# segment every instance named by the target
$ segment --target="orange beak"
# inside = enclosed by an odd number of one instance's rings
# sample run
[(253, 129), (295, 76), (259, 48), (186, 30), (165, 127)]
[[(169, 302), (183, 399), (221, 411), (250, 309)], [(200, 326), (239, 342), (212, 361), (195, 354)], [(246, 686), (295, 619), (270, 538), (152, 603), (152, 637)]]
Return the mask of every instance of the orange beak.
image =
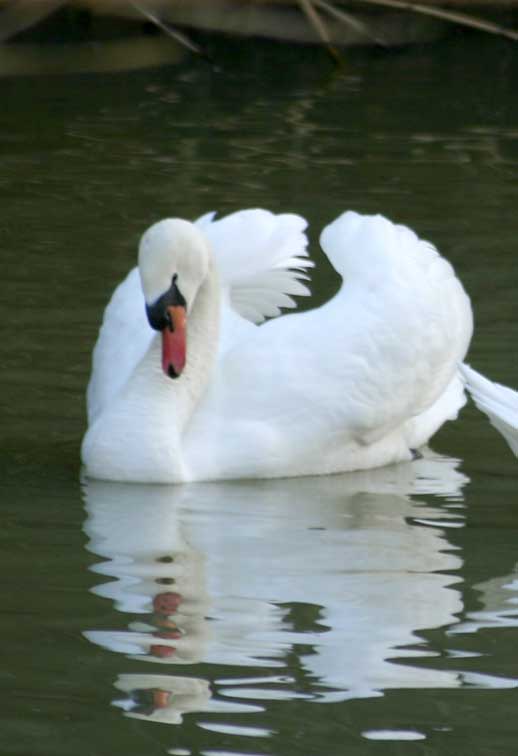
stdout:
[(185, 366), (186, 360), (186, 310), (184, 306), (180, 305), (176, 305), (167, 307), (168, 319), (168, 324), (162, 331), (162, 367), (165, 374), (171, 378), (176, 378), (180, 376)]

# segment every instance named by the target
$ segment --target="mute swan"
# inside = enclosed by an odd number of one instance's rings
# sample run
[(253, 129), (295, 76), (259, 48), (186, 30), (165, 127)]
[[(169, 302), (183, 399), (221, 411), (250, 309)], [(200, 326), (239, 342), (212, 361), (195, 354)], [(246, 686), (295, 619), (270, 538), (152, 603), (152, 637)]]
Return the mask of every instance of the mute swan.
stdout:
[(159, 222), (145, 232), (139, 246), (139, 273), (132, 271), (109, 302), (95, 352), (88, 396), (90, 424), (82, 445), (82, 457), (89, 477), (126, 481), (164, 483), (251, 477), (258, 478), (320, 474), (371, 468), (411, 459), (413, 450), (423, 445), (446, 420), (455, 418), (465, 399), (459, 368), (473, 333), (470, 302), (449, 263), (434, 248), (405, 226), (395, 225), (383, 217), (346, 212), (322, 231), (320, 245), (345, 283), (332, 299), (317, 309), (273, 319), (258, 327), (255, 323), (294, 303), (289, 295), (308, 293), (301, 280), (308, 266), (303, 219), (256, 210), (239, 212), (218, 221), (207, 215), (194, 224), (176, 218)]

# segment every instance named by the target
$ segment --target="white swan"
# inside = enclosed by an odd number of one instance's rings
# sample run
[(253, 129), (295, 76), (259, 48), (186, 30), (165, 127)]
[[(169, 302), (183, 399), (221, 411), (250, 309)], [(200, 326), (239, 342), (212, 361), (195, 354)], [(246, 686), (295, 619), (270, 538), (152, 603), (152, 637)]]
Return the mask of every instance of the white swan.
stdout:
[(217, 222), (206, 216), (197, 225), (173, 218), (154, 225), (143, 236), (138, 254), (143, 297), (135, 270), (116, 291), (107, 309), (96, 349), (89, 391), (89, 427), (83, 442), (82, 455), (88, 476), (104, 479), (149, 482), (178, 482), (230, 478), (295, 476), (370, 468), (412, 458), (412, 450), (423, 445), (446, 420), (454, 418), (465, 399), (459, 368), (473, 332), (470, 302), (449, 263), (405, 226), (394, 225), (382, 216), (364, 217), (348, 211), (323, 230), (320, 244), (345, 283), (331, 300), (315, 310), (283, 316), (258, 326), (241, 317), (240, 312), (255, 320), (278, 313), (280, 306), (293, 304), (288, 294), (307, 293), (299, 278), (310, 264), (305, 256), (304, 221), (297, 216), (274, 216), (264, 211), (244, 211)]

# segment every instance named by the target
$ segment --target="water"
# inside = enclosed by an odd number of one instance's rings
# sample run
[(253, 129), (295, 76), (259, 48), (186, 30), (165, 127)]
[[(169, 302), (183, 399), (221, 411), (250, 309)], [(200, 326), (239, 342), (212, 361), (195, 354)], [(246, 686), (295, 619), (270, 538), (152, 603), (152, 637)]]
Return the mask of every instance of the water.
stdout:
[(210, 41), (219, 72), (197, 59), (125, 73), (35, 76), (1, 79), (2, 299), (1, 485), (3, 582), (0, 753), (40, 756), (203, 754), (404, 754), (512, 754), (517, 740), (517, 463), (482, 417), (469, 407), (434, 439), (435, 456), (396, 468), (321, 479), (167, 487), (122, 486), (81, 481), (78, 459), (90, 354), (107, 296), (134, 261), (137, 237), (149, 223), (168, 214), (193, 217), (212, 209), (224, 212), (253, 205), (303, 213), (311, 223), (312, 251), (320, 266), (314, 276), (315, 302), (325, 300), (338, 284), (315, 245), (319, 228), (346, 207), (387, 214), (434, 240), (454, 264), (473, 300), (477, 325), (469, 360), (493, 378), (516, 385), (516, 279), (518, 107), (515, 95), (518, 72), (514, 47), (478, 36), (406, 51), (351, 53), (340, 72), (317, 49)]

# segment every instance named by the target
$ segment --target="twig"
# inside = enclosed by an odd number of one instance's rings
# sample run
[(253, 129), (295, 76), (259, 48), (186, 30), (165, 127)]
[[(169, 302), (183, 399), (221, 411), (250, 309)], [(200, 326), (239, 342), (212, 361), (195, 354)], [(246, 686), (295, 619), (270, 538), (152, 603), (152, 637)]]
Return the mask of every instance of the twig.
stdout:
[(313, 0), (314, 4), (333, 17), (347, 25), (359, 33), (379, 44), (386, 47), (386, 42), (382, 39), (373, 33), (365, 23), (359, 20), (354, 16), (338, 8), (325, 0)]
[(403, 0), (354, 0), (357, 2), (361, 2), (373, 5), (379, 5), (418, 13), (435, 17), (445, 21), (476, 29), (504, 37), (514, 41), (518, 41), (518, 32), (498, 25), (484, 19), (467, 14), (453, 11), (449, 11), (433, 6), (427, 6), (416, 3), (406, 2)]
[(340, 55), (332, 43), (329, 33), (326, 26), (318, 13), (315, 9), (311, 0), (298, 0), (300, 7), (319, 36), (326, 47), (329, 53), (335, 61), (340, 63), (342, 60)]
[(165, 23), (151, 11), (146, 7), (137, 2), (131, 1), (131, 5), (141, 14), (158, 28), (177, 42), (182, 46), (193, 52), (202, 56), (203, 57), (208, 59), (207, 54), (197, 45), (193, 42), (184, 34), (176, 29)]
[(4, 7), (0, 9), (0, 43), (5, 41), (28, 28), (36, 24), (65, 4), (65, 0), (41, 0), (37, 4), (31, 0), (17, 0), (14, 2), (10, 2)]

